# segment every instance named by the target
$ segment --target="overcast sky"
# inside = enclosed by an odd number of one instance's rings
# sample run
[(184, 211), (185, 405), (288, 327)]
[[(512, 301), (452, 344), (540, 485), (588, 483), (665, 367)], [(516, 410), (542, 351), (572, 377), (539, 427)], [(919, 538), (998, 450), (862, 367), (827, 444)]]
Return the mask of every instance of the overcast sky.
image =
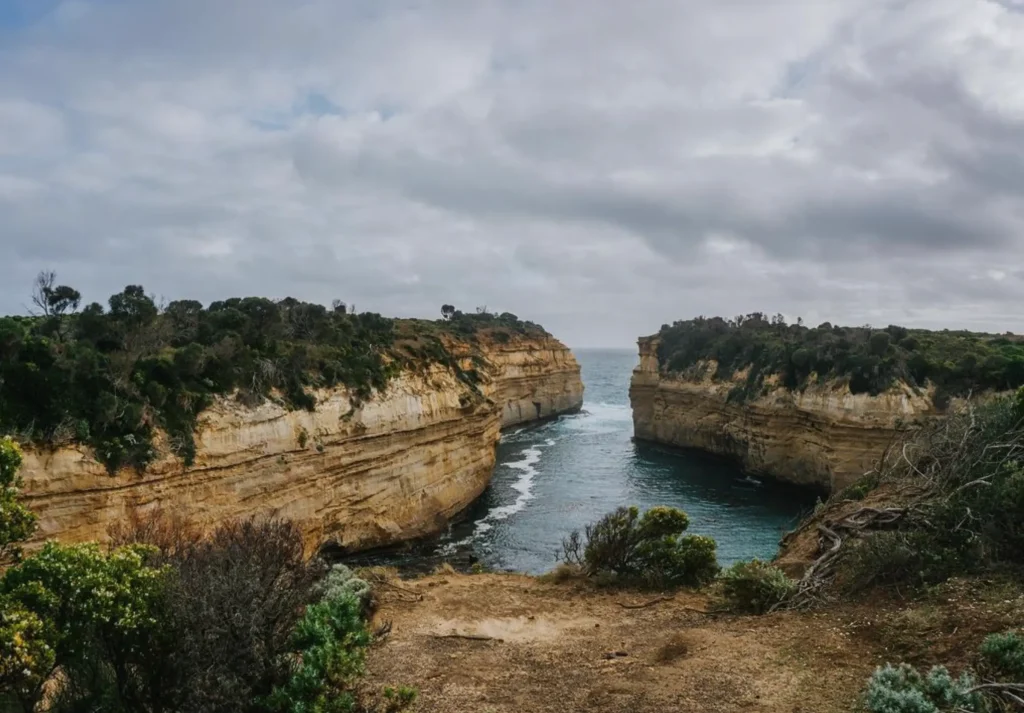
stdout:
[(0, 0), (0, 312), (23, 312), (33, 277), (43, 267), (98, 302), (131, 282), (165, 298), (294, 297), (327, 303), (334, 297), (389, 315), (436, 317), (443, 301), (469, 311), (481, 304), (540, 322), (572, 346), (626, 346), (672, 319), (760, 311), (842, 323), (1024, 330), (1024, 0), (395, 0)]

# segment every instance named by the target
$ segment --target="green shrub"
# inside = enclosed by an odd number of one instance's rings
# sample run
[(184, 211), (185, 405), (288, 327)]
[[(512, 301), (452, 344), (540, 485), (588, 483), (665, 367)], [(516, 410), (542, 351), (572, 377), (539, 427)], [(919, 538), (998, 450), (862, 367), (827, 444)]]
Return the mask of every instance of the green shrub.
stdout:
[(292, 638), (291, 668), (286, 683), (274, 689), (266, 701), (266, 709), (275, 713), (345, 713), (355, 710), (357, 699), (352, 689), (355, 682), (363, 672), (366, 650), (370, 642), (370, 638), (360, 614), (362, 605), (354, 595), (346, 591), (332, 590), (320, 602), (310, 605), (296, 625)]
[(899, 587), (904, 590), (944, 581), (950, 577), (976, 573), (995, 566), (1024, 565), (1024, 477), (1024, 394), (1013, 397), (998, 397), (975, 404), (927, 424), (909, 435), (903, 445), (890, 449), (875, 478), (894, 484), (894, 492), (911, 492), (913, 499), (900, 519), (879, 529), (864, 528), (847, 538), (837, 561), (835, 581), (841, 591), (856, 592), (879, 586)]
[(897, 666), (887, 664), (878, 668), (870, 678), (863, 697), (864, 706), (869, 713), (937, 713), (959, 711), (967, 711), (971, 713), (983, 713), (986, 709), (980, 694), (968, 692), (976, 685), (976, 681), (967, 673), (954, 680), (945, 667), (935, 666), (924, 676), (910, 665), (904, 663)]
[(999, 680), (1007, 680), (1017, 682), (1024, 682), (1024, 635), (1018, 632), (1009, 631), (990, 635), (984, 639), (979, 651), (983, 670), (989, 677)]
[(874, 471), (863, 476), (838, 493), (836, 499), (840, 501), (847, 500), (863, 500), (870, 493), (879, 487), (881, 479), (878, 473)]
[[(77, 300), (63, 300), (60, 318), (25, 319), (0, 317), (0, 434), (11, 433), (40, 444), (59, 444), (70, 438), (89, 446), (111, 473), (127, 466), (142, 470), (158, 456), (153, 439), (159, 429), (167, 433), (170, 451), (192, 466), (196, 453), (194, 434), (200, 414), (218, 398), (234, 394), (244, 405), (255, 405), (276, 394), (289, 409), (315, 409), (314, 389), (346, 387), (354, 407), (382, 389), (405, 367), (422, 367), (423, 362), (445, 364), (470, 386), (475, 376), (462, 374), (443, 333), (475, 341), (477, 333), (546, 335), (540, 327), (511, 315), (456, 315), (451, 322), (394, 321), (372, 313), (353, 313), (287, 298), (277, 301), (260, 298), (231, 298), (205, 306), (193, 300), (172, 301), (162, 312), (140, 286), (133, 285), (110, 297), (108, 309), (94, 302), (76, 314)], [(426, 344), (417, 358), (395, 344), (407, 336)], [(77, 294), (70, 287), (58, 286), (50, 290), (53, 295)]]
[(367, 581), (355, 575), (350, 568), (342, 564), (335, 564), (331, 568), (317, 589), (323, 598), (336, 598), (346, 594), (354, 596), (359, 603), (363, 612), (369, 611), (372, 605), (373, 593), (371, 586)]
[(4, 701), (5, 696), (12, 698), (8, 706), (16, 704), (26, 711), (30, 711), (38, 699), (43, 685), (52, 672), (55, 661), (54, 643), (56, 635), (38, 615), (8, 597), (1, 597), (0, 602), (0, 710), (5, 710)]
[(732, 610), (756, 614), (766, 613), (775, 606), (784, 602), (795, 592), (796, 583), (787, 577), (783, 571), (768, 563), (755, 559), (745, 562), (738, 562), (722, 574), (721, 579), (722, 595), (728, 607)]
[(703, 536), (681, 535), (688, 528), (688, 518), (681, 510), (665, 507), (654, 507), (641, 516), (637, 507), (622, 507), (586, 527), (582, 536), (575, 530), (563, 543), (563, 560), (569, 564), (579, 566), (587, 576), (609, 579), (652, 587), (699, 586), (712, 580), (719, 571), (714, 540)]
[(663, 326), (659, 332), (658, 358), (661, 369), (680, 373), (700, 363), (717, 362), (714, 378), (729, 381), (737, 371), (748, 370), (748, 377), (742, 388), (734, 385), (729, 394), (730, 402), (753, 398), (762, 393), (766, 377), (776, 375), (787, 389), (805, 388), (814, 373), (820, 379), (847, 380), (851, 393), (881, 393), (900, 380), (916, 387), (936, 386), (935, 404), (942, 409), (952, 397), (989, 390), (1006, 390), (1024, 385), (1024, 344), (1001, 337), (967, 332), (911, 330), (892, 325), (881, 331), (865, 327), (839, 327), (826, 323), (814, 328), (787, 323), (781, 314), (770, 317), (760, 312), (731, 319), (700, 317)]
[(17, 444), (8, 437), (0, 438), (0, 565), (9, 560), (18, 558), (21, 554), (20, 543), (27, 539), (36, 530), (36, 516), (17, 501), (18, 490), (21, 486), (21, 480), (18, 473), (22, 460), (21, 452)]
[(55, 666), (62, 672), (53, 692), (52, 711), (101, 709), (115, 713), (159, 705), (158, 694), (151, 684), (151, 676), (163, 673), (158, 663), (164, 630), (161, 615), (167, 570), (146, 565), (151, 550), (143, 546), (129, 546), (105, 554), (96, 544), (64, 545), (48, 542), (40, 552), (6, 571), (0, 583), (0, 595), (4, 602), (4, 619), (18, 621), (27, 636), (25, 657), (52, 662), (51, 669), (26, 668), (20, 681), (4, 680), (0, 693), (14, 694), (26, 712), (32, 710), (34, 703), (42, 698), (45, 684), (51, 679)]

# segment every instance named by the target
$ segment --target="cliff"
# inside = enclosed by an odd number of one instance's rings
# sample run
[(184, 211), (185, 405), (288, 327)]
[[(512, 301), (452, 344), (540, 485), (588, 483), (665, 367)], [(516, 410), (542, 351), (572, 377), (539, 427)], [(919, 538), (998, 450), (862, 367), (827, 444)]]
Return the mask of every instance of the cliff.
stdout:
[(473, 348), (484, 365), (478, 390), (441, 365), (403, 373), (353, 411), (345, 389), (318, 392), (316, 411), (290, 410), (272, 401), (251, 409), (222, 398), (200, 416), (195, 463), (189, 468), (170, 455), (161, 456), (141, 473), (126, 468), (111, 476), (88, 448), (27, 449), (23, 468), (25, 504), (39, 515), (39, 530), (31, 546), (51, 537), (67, 541), (104, 540), (109, 526), (135, 509), (142, 512), (155, 507), (186, 514), (200, 526), (259, 513), (291, 518), (303, 527), (309, 547), (330, 543), (352, 550), (389, 544), (435, 532), (482, 493), (490, 479), (500, 427), (580, 408), (583, 389), (576, 361), (566, 347), (553, 338), (515, 338), (503, 344), (484, 343)]
[(699, 450), (727, 457), (750, 472), (788, 482), (831, 490), (843, 489), (871, 468), (902, 426), (936, 413), (929, 397), (900, 382), (877, 396), (851, 393), (844, 382), (810, 384), (800, 392), (769, 386), (767, 392), (745, 402), (729, 402), (728, 394), (744, 376), (738, 373), (733, 380), (713, 381), (714, 363), (679, 374), (659, 369), (656, 336), (639, 339), (640, 363), (633, 373), (630, 390), (635, 436), (639, 439)]

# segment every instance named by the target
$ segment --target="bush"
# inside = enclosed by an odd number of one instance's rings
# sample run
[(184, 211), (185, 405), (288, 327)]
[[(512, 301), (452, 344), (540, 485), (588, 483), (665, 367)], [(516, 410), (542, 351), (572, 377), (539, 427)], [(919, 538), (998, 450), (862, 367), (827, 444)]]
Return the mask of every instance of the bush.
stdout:
[(1009, 631), (1004, 633), (992, 634), (985, 638), (980, 648), (981, 668), (989, 677), (994, 679), (1024, 682), (1024, 635), (1018, 632)]
[(4, 697), (9, 696), (12, 700), (7, 705), (19, 705), (23, 711), (31, 711), (39, 697), (43, 685), (53, 669), (56, 657), (54, 649), (55, 634), (40, 617), (20, 604), (4, 596), (0, 601), (0, 710), (4, 709)]
[[(0, 433), (15, 433), (34, 442), (51, 446), (73, 439), (89, 446), (111, 473), (127, 466), (143, 471), (158, 455), (153, 441), (159, 429), (167, 433), (170, 451), (190, 467), (196, 455), (195, 432), (200, 414), (218, 398), (235, 394), (243, 404), (254, 405), (277, 393), (290, 409), (315, 409), (315, 389), (346, 387), (354, 407), (385, 387), (404, 368), (439, 362), (460, 376), (464, 376), (444, 337), (454, 333), (474, 342), (478, 333), (544, 335), (543, 329), (510, 315), (462, 315), (450, 322), (393, 321), (372, 313), (355, 314), (293, 299), (233, 298), (204, 305), (192, 300), (172, 301), (162, 312), (140, 286), (132, 285), (109, 298), (109, 310), (94, 302), (80, 312), (42, 319), (0, 318)], [(396, 345), (405, 338), (424, 345), (416, 357)], [(71, 287), (57, 286), (52, 294), (72, 294)]]
[(985, 711), (984, 702), (979, 694), (969, 692), (977, 683), (967, 672), (954, 680), (945, 667), (935, 666), (924, 676), (907, 663), (896, 666), (886, 664), (876, 670), (869, 680), (863, 699), (864, 705), (869, 713), (936, 713), (959, 710), (978, 713)]
[[(361, 617), (371, 603), (370, 586), (342, 565), (329, 571), (321, 561), (305, 559), (301, 532), (292, 522), (258, 519), (224, 523), (206, 538), (184, 520), (156, 511), (143, 515), (135, 513), (109, 531), (116, 546), (107, 552), (94, 543), (67, 545), (49, 542), (37, 553), (4, 570), (0, 579), (0, 711), (61, 713), (260, 713), (330, 713), (359, 710), (393, 712), (403, 709), (416, 694), (409, 689), (388, 690), (368, 708), (353, 693), (370, 638)], [(19, 454), (15, 445), (0, 440), (0, 464), (5, 482), (15, 483)], [(24, 530), (9, 528), (3, 532), (17, 536)], [(3, 490), (13, 501), (14, 487)]]
[(0, 581), (0, 710), (36, 711), (45, 689), (48, 713), (80, 713), (97, 710), (113, 713), (259, 713), (328, 713), (361, 710), (398, 711), (414, 696), (409, 689), (387, 692), (370, 708), (354, 692), (370, 638), (362, 618), (371, 601), (369, 585), (341, 566), (328, 571), (321, 561), (304, 559), (301, 532), (289, 522), (254, 519), (223, 524), (207, 537), (199, 537), (193, 527), (157, 512), (145, 517), (132, 516), (125, 525), (111, 530), (122, 545), (107, 553), (94, 544), (63, 546), (49, 542), (42, 551), (8, 570)]
[(223, 713), (246, 710), (250, 702), (264, 698), (288, 678), (290, 667), (285, 656), (293, 650), (291, 638), (305, 606), (316, 599), (315, 587), (326, 571), (321, 561), (305, 559), (301, 533), (295, 524), (284, 521), (253, 519), (221, 525), (208, 538), (162, 554), (158, 560), (169, 564), (172, 572), (168, 588), (166, 618), (170, 633), (169, 667), (173, 672), (172, 693), (182, 709), (195, 713)]
[(838, 493), (836, 499), (840, 501), (847, 500), (863, 500), (870, 493), (879, 487), (881, 480), (877, 472), (872, 472), (863, 476)]
[(783, 571), (768, 563), (755, 559), (747, 562), (738, 562), (721, 575), (722, 595), (728, 607), (732, 610), (756, 614), (763, 614), (785, 601), (795, 592), (796, 583), (787, 577)]
[(840, 327), (825, 323), (816, 328), (787, 323), (780, 314), (770, 318), (761, 312), (730, 319), (700, 317), (663, 326), (659, 332), (658, 357), (660, 369), (681, 373), (698, 364), (715, 362), (714, 379), (731, 380), (737, 372), (747, 371), (748, 376), (742, 388), (732, 387), (730, 401), (754, 398), (761, 394), (767, 377), (777, 375), (785, 388), (796, 389), (806, 387), (813, 373), (820, 379), (846, 380), (852, 393), (878, 394), (900, 381), (922, 388), (929, 384), (938, 387), (933, 400), (940, 409), (951, 397), (991, 390), (999, 391), (1024, 386), (1024, 343), (986, 334), (963, 332), (911, 330), (892, 325), (881, 331), (865, 327)]
[(51, 710), (87, 710), (92, 707), (112, 712), (157, 709), (162, 705), (158, 688), (152, 684), (166, 673), (160, 664), (163, 630), (161, 615), (167, 570), (145, 564), (150, 551), (139, 545), (117, 549), (107, 554), (94, 544), (64, 545), (48, 542), (40, 552), (7, 571), (0, 582), (0, 595), (5, 601), (4, 619), (18, 621), (29, 638), (26, 643), (27, 657), (52, 661), (51, 669), (26, 668), (20, 682), (4, 681), (6, 690), (15, 694), (26, 712), (42, 698), (44, 687), (57, 666), (61, 673)]
[(323, 581), (318, 585), (317, 589), (322, 599), (335, 599), (344, 595), (352, 595), (359, 604), (361, 612), (366, 615), (372, 611), (373, 603), (373, 591), (370, 584), (364, 579), (356, 576), (348, 566), (341, 564), (336, 564), (331, 567)]
[(17, 497), (21, 482), (18, 471), (22, 461), (21, 451), (16, 443), (8, 437), (0, 439), (0, 565), (7, 561), (15, 560), (21, 556), (20, 543), (28, 538), (35, 531), (36, 517), (18, 502)]
[(329, 589), (321, 601), (307, 607), (291, 635), (290, 668), (286, 683), (274, 688), (266, 702), (266, 709), (275, 713), (343, 713), (355, 710), (356, 699), (352, 689), (353, 683), (363, 672), (365, 653), (371, 639), (361, 617), (361, 603), (352, 593), (341, 589)]
[(582, 538), (578, 531), (573, 531), (563, 543), (563, 558), (566, 563), (579, 566), (587, 576), (607, 578), (652, 587), (699, 586), (712, 580), (720, 570), (715, 555), (715, 542), (711, 538), (681, 534), (688, 528), (688, 518), (681, 510), (665, 507), (653, 507), (641, 517), (636, 507), (618, 509), (585, 528)]
[[(899, 587), (903, 591), (996, 567), (1024, 565), (1024, 480), (1024, 396), (993, 398), (931, 422), (906, 436), (906, 442), (889, 450), (872, 481), (889, 483), (894, 493), (904, 493), (902, 502), (894, 503), (891, 512), (901, 514), (896, 520), (887, 520), (883, 526), (857, 527), (845, 533), (845, 540), (835, 561), (835, 583), (839, 591), (854, 593), (876, 587)], [(850, 493), (845, 492), (832, 502), (846, 500)], [(860, 513), (871, 515), (869, 507)], [(844, 515), (836, 521), (842, 527)]]

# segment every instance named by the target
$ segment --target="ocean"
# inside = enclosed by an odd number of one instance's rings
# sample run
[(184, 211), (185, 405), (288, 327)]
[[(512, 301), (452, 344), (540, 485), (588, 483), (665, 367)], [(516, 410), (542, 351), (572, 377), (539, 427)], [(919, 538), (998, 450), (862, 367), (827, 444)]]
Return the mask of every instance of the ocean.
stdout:
[(634, 441), (628, 388), (631, 372), (637, 362), (636, 350), (574, 350), (581, 367), (586, 390), (583, 411), (535, 425), (511, 429), (502, 435), (493, 479), (485, 493), (443, 535), (387, 553), (373, 553), (369, 559), (359, 557), (352, 563), (382, 563), (415, 568), (432, 566), (446, 559), (479, 562), (489, 569), (541, 573), (554, 568), (563, 537), (619, 506), (638, 505), (642, 510), (659, 504), (681, 508), (689, 515), (691, 533), (711, 536), (717, 541), (719, 562), (725, 566), (744, 558), (774, 556), (780, 536), (815, 504), (814, 493), (750, 477), (731, 464), (715, 458)]

